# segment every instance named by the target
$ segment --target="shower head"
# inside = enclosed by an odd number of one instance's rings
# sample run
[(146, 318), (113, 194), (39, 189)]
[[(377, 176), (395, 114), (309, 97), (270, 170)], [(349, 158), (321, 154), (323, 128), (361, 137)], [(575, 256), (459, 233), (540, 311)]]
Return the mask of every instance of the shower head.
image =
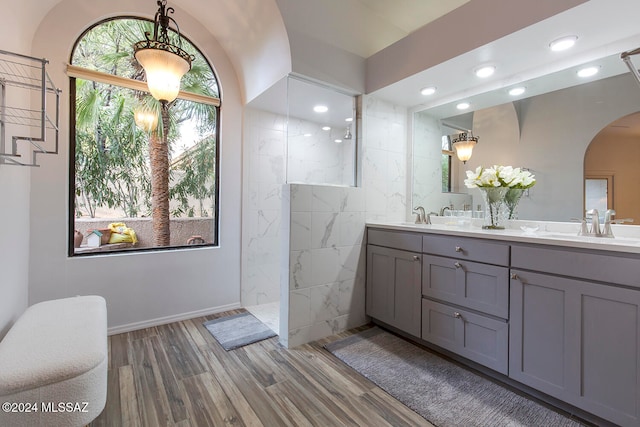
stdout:
[(352, 139), (352, 136), (350, 128), (352, 126), (348, 126), (346, 129), (346, 130), (345, 134), (343, 138), (344, 140), (348, 140)]

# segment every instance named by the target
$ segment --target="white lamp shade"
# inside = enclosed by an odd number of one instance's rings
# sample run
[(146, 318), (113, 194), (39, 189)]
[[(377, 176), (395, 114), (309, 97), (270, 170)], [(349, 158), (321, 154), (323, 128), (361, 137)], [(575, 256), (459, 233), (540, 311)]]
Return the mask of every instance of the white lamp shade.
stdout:
[(181, 79), (190, 69), (190, 64), (183, 58), (176, 54), (160, 49), (149, 48), (137, 50), (134, 55), (144, 69), (146, 74), (148, 88), (153, 97), (162, 102), (171, 102), (176, 98), (179, 92)]
[(134, 121), (138, 127), (146, 132), (150, 132), (156, 129), (158, 124), (158, 117), (154, 112), (150, 111), (141, 110), (137, 110), (134, 114)]
[(456, 154), (459, 159), (465, 163), (471, 158), (473, 149), (477, 142), (473, 140), (462, 140), (453, 144), (454, 149), (456, 150)]

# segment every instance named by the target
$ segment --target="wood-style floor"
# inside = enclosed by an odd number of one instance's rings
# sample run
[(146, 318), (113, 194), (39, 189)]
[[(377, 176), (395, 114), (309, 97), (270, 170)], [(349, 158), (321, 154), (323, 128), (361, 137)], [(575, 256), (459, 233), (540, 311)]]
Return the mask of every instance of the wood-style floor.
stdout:
[(353, 426), (432, 426), (427, 421), (403, 405), (321, 347), (328, 342), (350, 335), (353, 331), (292, 349), (283, 348), (276, 337), (228, 352), (224, 350), (202, 325), (204, 321), (245, 310), (228, 312), (109, 337), (108, 395), (105, 410), (90, 426), (191, 426), (195, 427), (214, 426)]

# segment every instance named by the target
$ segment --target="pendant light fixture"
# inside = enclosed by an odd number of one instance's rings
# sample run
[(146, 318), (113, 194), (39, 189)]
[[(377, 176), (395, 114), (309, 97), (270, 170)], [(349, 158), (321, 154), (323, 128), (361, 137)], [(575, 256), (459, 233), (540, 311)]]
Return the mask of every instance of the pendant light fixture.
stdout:
[(463, 133), (458, 134), (458, 136), (452, 140), (452, 145), (456, 152), (457, 157), (465, 164), (471, 158), (473, 149), (477, 143), (480, 137), (475, 137), (470, 133)]
[[(153, 39), (147, 31), (145, 35), (146, 39), (134, 44), (134, 56), (145, 70), (148, 88), (152, 96), (164, 104), (171, 102), (176, 98), (179, 92), (181, 79), (191, 68), (192, 56), (181, 48), (181, 40), (179, 28), (177, 22), (166, 14), (175, 12), (172, 7), (166, 8), (166, 0), (157, 0), (159, 8), (155, 15)], [(177, 44), (172, 44), (169, 35), (169, 26), (172, 21), (175, 26), (177, 35)]]

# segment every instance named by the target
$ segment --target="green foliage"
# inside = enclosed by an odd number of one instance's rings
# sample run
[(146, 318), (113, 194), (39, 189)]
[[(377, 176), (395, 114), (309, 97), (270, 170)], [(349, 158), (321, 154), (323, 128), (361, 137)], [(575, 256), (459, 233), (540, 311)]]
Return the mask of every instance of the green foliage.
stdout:
[(185, 215), (191, 217), (195, 216), (194, 208), (191, 204), (189, 198), (193, 198), (197, 200), (200, 208), (201, 216), (209, 216), (204, 206), (204, 202), (214, 194), (215, 186), (215, 158), (216, 142), (214, 137), (211, 136), (204, 139), (185, 153), (172, 165), (172, 169), (180, 174), (181, 178), (178, 181), (170, 190), (171, 198), (177, 200), (179, 203), (178, 207), (172, 211), (172, 215), (177, 216)]
[[(156, 117), (162, 117), (160, 103), (147, 94), (115, 86), (77, 79), (76, 84), (76, 145), (75, 149), (76, 177), (76, 216), (87, 215), (94, 217), (98, 208), (122, 209), (128, 217), (150, 214), (151, 181), (149, 159), (149, 133), (135, 125), (134, 112), (140, 109), (155, 112)], [(176, 200), (178, 207), (174, 211), (175, 215), (195, 215), (195, 207), (189, 201), (197, 200), (203, 213), (203, 203), (215, 194), (215, 166), (217, 109), (212, 106), (178, 99), (169, 104), (169, 135), (163, 135), (162, 119), (155, 130), (169, 144), (170, 152), (180, 137), (180, 124), (187, 122), (196, 129), (202, 140), (173, 163), (180, 171), (174, 173), (174, 186), (169, 195)], [(144, 38), (145, 31), (152, 31), (153, 24), (148, 21), (133, 19), (117, 19), (102, 23), (85, 33), (75, 48), (72, 59), (74, 65), (137, 80), (144, 80), (144, 72), (133, 56), (133, 44)], [(218, 87), (212, 70), (204, 58), (191, 43), (183, 39), (182, 48), (195, 56), (191, 70), (183, 79), (181, 89), (200, 94), (218, 97)]]

